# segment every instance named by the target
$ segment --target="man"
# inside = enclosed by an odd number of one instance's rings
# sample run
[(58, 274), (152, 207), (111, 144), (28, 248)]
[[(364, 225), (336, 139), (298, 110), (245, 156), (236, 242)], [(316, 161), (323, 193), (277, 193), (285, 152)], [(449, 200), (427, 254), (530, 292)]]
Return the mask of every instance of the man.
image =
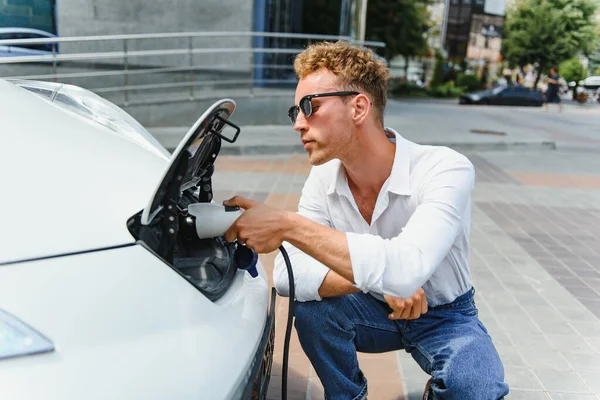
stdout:
[[(296, 105), (288, 112), (313, 167), (303, 189), (297, 213), (281, 211), (236, 196), (224, 203), (247, 209), (224, 236), (229, 241), (236, 239), (261, 253), (274, 251), (284, 241), (294, 269), (296, 296), (296, 328), (300, 342), (322, 382), (327, 399), (364, 399), (367, 394), (367, 382), (358, 366), (357, 351), (374, 353), (405, 349), (431, 377), (424, 398), (470, 400), (500, 399), (508, 393), (502, 364), (489, 336), (477, 316), (469, 267), (470, 196), (474, 182), (474, 170), (467, 158), (447, 148), (416, 145), (390, 129), (384, 129), (383, 114), (386, 101), (388, 70), (370, 51), (339, 42), (313, 44), (296, 57), (294, 66), (300, 79), (296, 91)], [(274, 280), (279, 294), (288, 295), (288, 276), (281, 256), (276, 259)]]
[(559, 111), (562, 111), (563, 107), (560, 96), (560, 78), (555, 67), (552, 67), (549, 72), (546, 95), (545, 110), (548, 111), (548, 103), (555, 103), (559, 105)]

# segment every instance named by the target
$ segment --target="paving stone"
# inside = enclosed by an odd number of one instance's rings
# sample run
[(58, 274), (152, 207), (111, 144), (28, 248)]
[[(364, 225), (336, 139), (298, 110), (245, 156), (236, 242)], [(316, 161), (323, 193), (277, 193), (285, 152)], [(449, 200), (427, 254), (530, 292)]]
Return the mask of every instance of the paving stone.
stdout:
[(594, 349), (590, 346), (585, 341), (581, 336), (577, 335), (553, 334), (545, 334), (549, 341), (555, 349), (565, 352), (588, 354), (594, 354)]
[(590, 354), (574, 353), (564, 352), (563, 355), (572, 367), (574, 370), (581, 371), (596, 372), (600, 372), (600, 355), (596, 352)]
[(505, 183), (518, 185), (520, 182), (481, 156), (474, 154), (467, 156), (475, 168), (477, 182)]
[(574, 371), (562, 371), (551, 369), (533, 369), (534, 372), (537, 377), (541, 381), (544, 388), (549, 391), (567, 391), (579, 393), (590, 393), (590, 391), (579, 376)]
[(511, 389), (540, 390), (544, 389), (543, 388), (540, 382), (535, 375), (532, 370), (526, 368), (507, 366), (505, 366), (505, 377), (506, 381)]
[(572, 393), (550, 392), (546, 392), (548, 396), (550, 396), (551, 400), (595, 400), (597, 399), (594, 395), (590, 394)]
[(600, 372), (582, 371), (577, 371), (577, 373), (582, 380), (589, 389), (595, 393), (600, 393)]
[(525, 361), (527, 366), (533, 369), (539, 369), (537, 368), (545, 369), (566, 370), (570, 370), (571, 366), (560, 351), (552, 349), (541, 349), (533, 347), (534, 348), (521, 348), (519, 351)]
[(520, 390), (511, 390), (508, 397), (512, 400), (549, 400), (548, 396), (545, 392), (541, 391), (537, 391), (529, 390), (531, 391), (524, 390)]
[(520, 351), (515, 347), (511, 345), (502, 345), (494, 341), (497, 350), (500, 357), (502, 361), (505, 366), (528, 367), (528, 365)]

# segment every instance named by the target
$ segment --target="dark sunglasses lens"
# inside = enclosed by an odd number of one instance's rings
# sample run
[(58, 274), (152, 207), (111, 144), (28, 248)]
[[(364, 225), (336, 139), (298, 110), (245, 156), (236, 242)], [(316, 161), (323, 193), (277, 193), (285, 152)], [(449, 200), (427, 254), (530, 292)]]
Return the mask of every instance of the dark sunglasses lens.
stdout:
[(312, 107), (311, 103), (309, 99), (304, 98), (304, 99), (301, 100), (300, 104), (299, 104), (305, 117), (309, 117), (310, 116), (312, 111)]
[(293, 125), (294, 124), (295, 124), (299, 111), (299, 108), (296, 106), (294, 106), (290, 108), (288, 112), (288, 115)]

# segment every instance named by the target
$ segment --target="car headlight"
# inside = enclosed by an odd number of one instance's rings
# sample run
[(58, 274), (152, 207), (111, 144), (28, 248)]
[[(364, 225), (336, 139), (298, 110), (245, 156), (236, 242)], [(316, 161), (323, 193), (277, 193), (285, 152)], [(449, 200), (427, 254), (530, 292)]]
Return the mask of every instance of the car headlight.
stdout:
[(138, 121), (113, 103), (90, 91), (77, 86), (51, 82), (20, 80), (9, 80), (13, 83), (48, 100), (54, 104), (95, 122), (161, 156), (168, 159), (170, 154)]
[(12, 315), (0, 309), (0, 360), (3, 359), (30, 355), (54, 351), (54, 346), (51, 341)]
[(470, 96), (473, 101), (478, 101), (482, 98), (478, 95), (472, 95)]

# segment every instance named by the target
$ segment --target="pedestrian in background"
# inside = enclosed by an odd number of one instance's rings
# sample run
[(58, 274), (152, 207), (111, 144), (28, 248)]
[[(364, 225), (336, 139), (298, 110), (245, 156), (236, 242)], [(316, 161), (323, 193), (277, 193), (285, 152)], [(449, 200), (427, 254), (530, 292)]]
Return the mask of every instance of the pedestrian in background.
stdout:
[(545, 110), (548, 111), (549, 103), (555, 103), (559, 105), (559, 111), (562, 111), (563, 107), (560, 96), (560, 78), (556, 68), (552, 67), (549, 74), (546, 95)]

